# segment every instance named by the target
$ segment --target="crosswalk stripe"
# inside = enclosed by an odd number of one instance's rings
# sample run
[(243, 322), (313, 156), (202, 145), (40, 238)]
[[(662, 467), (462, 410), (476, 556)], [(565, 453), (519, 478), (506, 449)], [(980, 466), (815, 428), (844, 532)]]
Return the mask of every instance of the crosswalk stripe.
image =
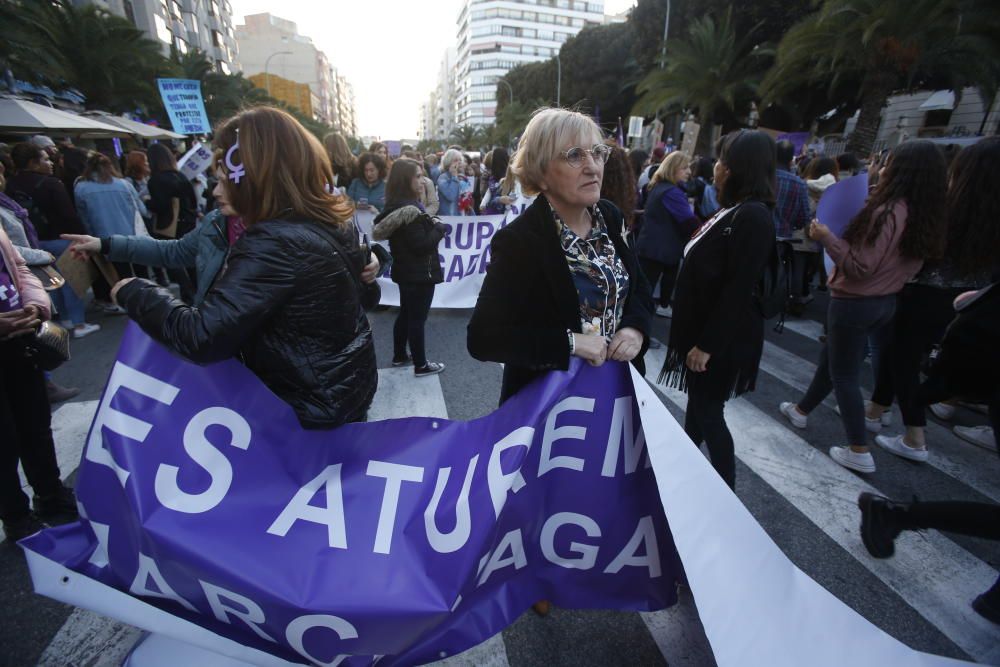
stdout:
[[(997, 571), (936, 531), (906, 532), (898, 538), (895, 558), (881, 560), (871, 558), (859, 540), (856, 498), (861, 491), (878, 492), (875, 488), (840, 466), (746, 400), (737, 399), (727, 402), (726, 420), (737, 441), (736, 454), (755, 473), (861, 564), (885, 583), (905, 602), (976, 660), (990, 663), (1000, 659), (995, 627), (972, 611), (967, 602), (980, 593), (995, 580)], [(686, 394), (655, 383), (655, 377), (666, 353), (661, 349), (647, 353), (647, 377), (659, 393), (680, 407), (686, 406)], [(956, 605), (956, 600), (967, 601)]]
[(136, 642), (143, 635), (141, 630), (96, 613), (84, 609), (76, 608), (50, 643), (38, 661), (38, 667), (64, 667), (68, 665), (86, 665), (90, 667), (118, 667)]
[(784, 328), (811, 339), (818, 342), (821, 336), (825, 334), (823, 323), (807, 319), (786, 319), (784, 323)]
[[(995, 457), (984, 457), (981, 450), (963, 441), (949, 431), (932, 421), (928, 421), (926, 432), (930, 451), (927, 464), (970, 487), (994, 501), (1000, 502), (1000, 461)], [(804, 394), (817, 366), (766, 340), (760, 369)], [(836, 409), (836, 401), (831, 393), (823, 403), (832, 409)], [(800, 395), (791, 395), (788, 400), (796, 400)]]

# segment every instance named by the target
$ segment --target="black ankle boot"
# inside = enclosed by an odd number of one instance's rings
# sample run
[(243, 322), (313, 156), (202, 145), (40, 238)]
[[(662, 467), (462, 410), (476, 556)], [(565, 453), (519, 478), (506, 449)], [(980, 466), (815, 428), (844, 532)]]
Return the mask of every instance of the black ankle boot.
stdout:
[(896, 502), (875, 494), (864, 492), (859, 495), (858, 502), (862, 517), (861, 524), (861, 535), (863, 543), (872, 556), (878, 558), (888, 558), (894, 554), (894, 540), (902, 530), (917, 528), (908, 516), (911, 503)]
[(981, 616), (994, 623), (1000, 625), (1000, 578), (996, 583), (986, 592), (978, 596), (973, 600), (972, 605), (973, 609)]

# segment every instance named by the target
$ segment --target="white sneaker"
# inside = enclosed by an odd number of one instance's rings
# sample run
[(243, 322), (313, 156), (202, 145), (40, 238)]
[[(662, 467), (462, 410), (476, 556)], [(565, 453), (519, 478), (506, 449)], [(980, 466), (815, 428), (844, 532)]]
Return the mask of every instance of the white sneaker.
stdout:
[(667, 318), (672, 318), (672, 307), (670, 306), (662, 307), (664, 306), (657, 306), (656, 311), (656, 315), (660, 317)]
[(892, 437), (877, 435), (874, 439), (879, 446), (896, 455), (913, 461), (924, 462), (928, 459), (928, 450), (926, 448), (918, 448), (912, 447), (905, 443), (903, 434)]
[(71, 332), (74, 327), (74, 323), (70, 320), (61, 320), (57, 323), (65, 329)]
[(125, 309), (118, 305), (109, 303), (101, 305), (101, 309), (105, 314), (118, 315), (122, 315), (126, 314)]
[(802, 415), (796, 408), (797, 403), (787, 402), (782, 402), (779, 407), (780, 412), (784, 415), (793, 426), (800, 429), (806, 428), (808, 423), (808, 419), (806, 415)]
[(871, 419), (866, 414), (865, 419), (865, 428), (868, 432), (877, 434), (881, 431), (883, 426), (881, 418)]
[(100, 330), (101, 326), (97, 324), (83, 323), (73, 327), (72, 330), (73, 337), (77, 339), (85, 337)]
[(864, 473), (871, 473), (875, 472), (876, 468), (874, 460), (870, 452), (862, 453), (855, 452), (848, 447), (835, 447), (829, 448), (829, 456), (836, 462), (846, 468)]
[(955, 407), (945, 403), (934, 403), (929, 406), (934, 416), (942, 420), (947, 421), (952, 419), (955, 413)]
[(991, 426), (983, 425), (973, 427), (957, 426), (953, 427), (953, 431), (957, 436), (966, 441), (983, 448), (994, 452), (998, 449), (994, 431)]

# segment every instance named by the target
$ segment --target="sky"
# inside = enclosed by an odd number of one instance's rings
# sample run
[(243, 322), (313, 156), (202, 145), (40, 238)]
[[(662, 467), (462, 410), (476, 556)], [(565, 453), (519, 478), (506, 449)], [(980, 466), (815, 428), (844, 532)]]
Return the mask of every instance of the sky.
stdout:
[[(310, 37), (318, 48), (326, 53), (332, 63), (354, 86), (360, 136), (380, 136), (384, 139), (416, 139), (419, 131), (420, 106), (434, 88), (441, 59), (446, 48), (455, 45), (457, 38), (457, 19), (464, 0), (336, 0), (325, 2), (309, 0), (232, 0), (234, 25), (242, 24), (244, 15), (266, 12), (297, 23), (299, 34)], [(605, 14), (617, 13), (635, 5), (636, 0), (605, 0)]]

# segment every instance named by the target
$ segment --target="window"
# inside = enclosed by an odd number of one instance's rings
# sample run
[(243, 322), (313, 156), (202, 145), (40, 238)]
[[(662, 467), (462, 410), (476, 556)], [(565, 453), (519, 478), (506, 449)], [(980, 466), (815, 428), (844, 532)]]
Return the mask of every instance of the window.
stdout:
[(224, 46), (224, 44), (221, 33), (215, 30), (212, 30), (212, 42), (214, 47), (220, 47)]
[(171, 44), (173, 40), (173, 36), (170, 30), (169, 30), (163, 17), (154, 14), (154, 20), (156, 35), (158, 39), (167, 44)]

